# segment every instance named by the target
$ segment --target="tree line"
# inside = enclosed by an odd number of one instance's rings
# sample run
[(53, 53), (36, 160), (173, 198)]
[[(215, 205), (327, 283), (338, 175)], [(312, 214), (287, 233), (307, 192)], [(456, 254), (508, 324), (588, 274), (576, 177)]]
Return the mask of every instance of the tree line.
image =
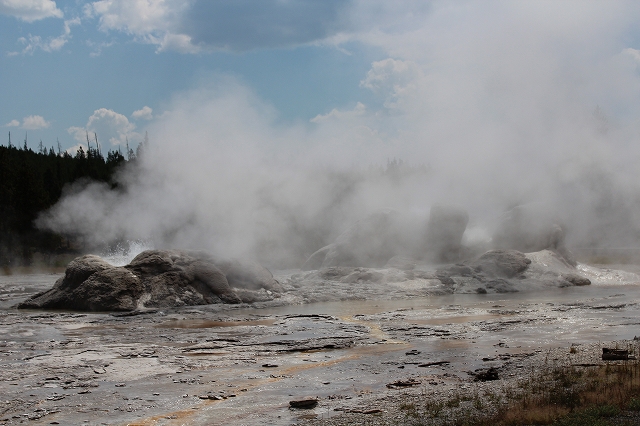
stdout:
[(118, 150), (109, 150), (104, 157), (96, 135), (92, 144), (87, 133), (87, 150), (80, 146), (74, 155), (61, 149), (59, 142), (57, 152), (53, 147), (46, 149), (41, 141), (36, 152), (28, 147), (26, 137), (21, 148), (12, 145), (9, 133), (9, 143), (5, 146), (0, 146), (0, 266), (30, 265), (36, 252), (49, 256), (74, 250), (71, 243), (62, 236), (50, 232), (37, 229), (33, 223), (39, 214), (52, 206), (60, 199), (65, 186), (82, 179), (88, 179), (109, 183), (114, 189), (117, 185), (114, 179), (116, 171), (126, 163), (135, 160), (136, 154), (127, 147), (126, 157)]

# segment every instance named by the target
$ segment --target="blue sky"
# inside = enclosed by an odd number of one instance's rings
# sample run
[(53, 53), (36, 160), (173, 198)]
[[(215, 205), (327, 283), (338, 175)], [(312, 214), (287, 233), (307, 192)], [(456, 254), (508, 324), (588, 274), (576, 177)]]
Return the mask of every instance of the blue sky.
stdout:
[[(379, 48), (356, 41), (347, 41), (339, 46), (321, 41), (338, 33), (344, 25), (339, 22), (349, 2), (343, 1), (190, 1), (101, 1), (95, 2), (36, 0), (0, 0), (0, 122), (6, 132), (0, 143), (7, 144), (7, 134), (11, 130), (14, 143), (21, 144), (28, 131), (30, 147), (35, 147), (41, 138), (46, 146), (56, 145), (58, 139), (64, 149), (78, 144), (71, 127), (86, 128), (90, 115), (103, 108), (124, 116), (140, 135), (151, 117), (158, 115), (174, 93), (192, 88), (202, 81), (230, 74), (251, 88), (257, 96), (278, 110), (278, 119), (286, 122), (307, 121), (336, 107), (352, 107), (370, 94), (359, 85), (373, 61), (386, 57)], [(192, 39), (187, 45), (163, 40), (183, 35)], [(93, 130), (112, 133), (109, 127), (94, 126)], [(149, 23), (146, 14), (157, 15)], [(132, 145), (140, 138), (132, 133)], [(113, 134), (97, 135), (109, 139)]]
[[(33, 149), (41, 139), (44, 145), (75, 149), (87, 132), (97, 133), (104, 146), (115, 148), (128, 140), (135, 145), (147, 130), (155, 138), (170, 116), (176, 117), (176, 99), (228, 82), (251, 98), (246, 107), (260, 109), (258, 115), (268, 121), (268, 131), (279, 129), (298, 134), (296, 141), (284, 138), (281, 147), (303, 142), (309, 145), (332, 141), (350, 153), (339, 157), (351, 159), (363, 151), (380, 153), (372, 162), (396, 156), (449, 163), (461, 150), (478, 149), (478, 153), (495, 152), (497, 140), (508, 145), (499, 149), (516, 149), (513, 139), (573, 147), (574, 141), (557, 143), (569, 129), (580, 129), (597, 106), (617, 128), (620, 138), (634, 138), (637, 132), (639, 40), (640, 8), (633, 2), (474, 1), (290, 0), (0, 0), (0, 125), (20, 145), (27, 131)], [(249, 116), (256, 111), (239, 111)]]

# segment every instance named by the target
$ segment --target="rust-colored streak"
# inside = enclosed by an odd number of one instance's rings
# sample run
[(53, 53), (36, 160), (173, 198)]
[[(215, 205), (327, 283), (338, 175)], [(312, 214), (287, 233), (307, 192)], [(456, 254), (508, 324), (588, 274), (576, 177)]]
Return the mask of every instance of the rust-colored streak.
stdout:
[[(391, 345), (383, 345), (361, 346), (348, 349), (349, 353), (344, 356), (334, 359), (325, 361), (301, 364), (275, 370), (278, 372), (278, 376), (273, 376), (260, 380), (237, 386), (234, 391), (239, 395), (236, 398), (241, 398), (241, 394), (238, 389), (252, 389), (268, 383), (276, 382), (282, 380), (287, 376), (303, 371), (335, 365), (340, 363), (357, 359), (369, 355), (393, 351), (405, 350), (409, 345), (405, 343), (396, 343)], [(199, 409), (210, 405), (224, 403), (225, 400), (203, 400), (202, 402), (186, 409), (154, 416), (146, 419), (142, 419), (128, 424), (128, 426), (156, 426), (160, 421), (164, 425), (185, 425), (190, 423), (194, 415), (198, 414)]]

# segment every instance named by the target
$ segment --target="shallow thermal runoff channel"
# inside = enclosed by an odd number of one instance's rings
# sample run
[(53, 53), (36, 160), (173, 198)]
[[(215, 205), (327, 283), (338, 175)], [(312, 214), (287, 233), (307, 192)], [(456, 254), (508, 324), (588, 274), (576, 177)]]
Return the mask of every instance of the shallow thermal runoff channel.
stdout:
[[(390, 284), (388, 279), (365, 280), (365, 274), (399, 275), (398, 270), (360, 269), (333, 278), (316, 272), (282, 271), (273, 274), (285, 289), (279, 299), (251, 304), (219, 304), (117, 313), (88, 313), (10, 309), (18, 302), (49, 288), (59, 275), (13, 275), (0, 278), (0, 424), (103, 424), (107, 425), (266, 424), (355, 421), (361, 416), (374, 424), (403, 417), (397, 407), (405, 395), (427, 393), (445, 394), (476, 386), (497, 387), (537, 368), (542, 362), (571, 356), (575, 362), (599, 362), (601, 347), (613, 340), (632, 339), (637, 334), (640, 314), (640, 279), (628, 265), (624, 271), (579, 265), (577, 269), (591, 278), (591, 286), (538, 287), (533, 291), (494, 293), (434, 291), (432, 280), (405, 280)], [(474, 383), (472, 373), (494, 367), (500, 380)], [(310, 409), (290, 409), (289, 402), (307, 397), (318, 398), (318, 404)], [(456, 285), (465, 288), (465, 281), (457, 278)], [(569, 346), (579, 348), (570, 355)], [(343, 277), (356, 273), (346, 282)]]

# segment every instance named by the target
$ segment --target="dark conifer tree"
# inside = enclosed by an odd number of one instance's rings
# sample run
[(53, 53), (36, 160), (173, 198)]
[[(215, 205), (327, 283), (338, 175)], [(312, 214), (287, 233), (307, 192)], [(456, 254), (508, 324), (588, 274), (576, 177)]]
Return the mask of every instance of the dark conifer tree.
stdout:
[(65, 186), (79, 179), (89, 179), (107, 183), (114, 189), (117, 185), (114, 176), (117, 170), (128, 161), (119, 151), (108, 151), (106, 160), (101, 154), (95, 133), (95, 148), (90, 145), (86, 152), (83, 147), (79, 147), (74, 156), (62, 149), (58, 140), (58, 153), (51, 147), (48, 151), (41, 142), (36, 153), (28, 148), (28, 137), (26, 133), (23, 148), (18, 150), (12, 143), (10, 132), (7, 147), (0, 145), (0, 266), (20, 264), (28, 264), (34, 252), (53, 253), (68, 250), (68, 242), (64, 237), (35, 228), (34, 222), (40, 213), (54, 205), (59, 199)]

